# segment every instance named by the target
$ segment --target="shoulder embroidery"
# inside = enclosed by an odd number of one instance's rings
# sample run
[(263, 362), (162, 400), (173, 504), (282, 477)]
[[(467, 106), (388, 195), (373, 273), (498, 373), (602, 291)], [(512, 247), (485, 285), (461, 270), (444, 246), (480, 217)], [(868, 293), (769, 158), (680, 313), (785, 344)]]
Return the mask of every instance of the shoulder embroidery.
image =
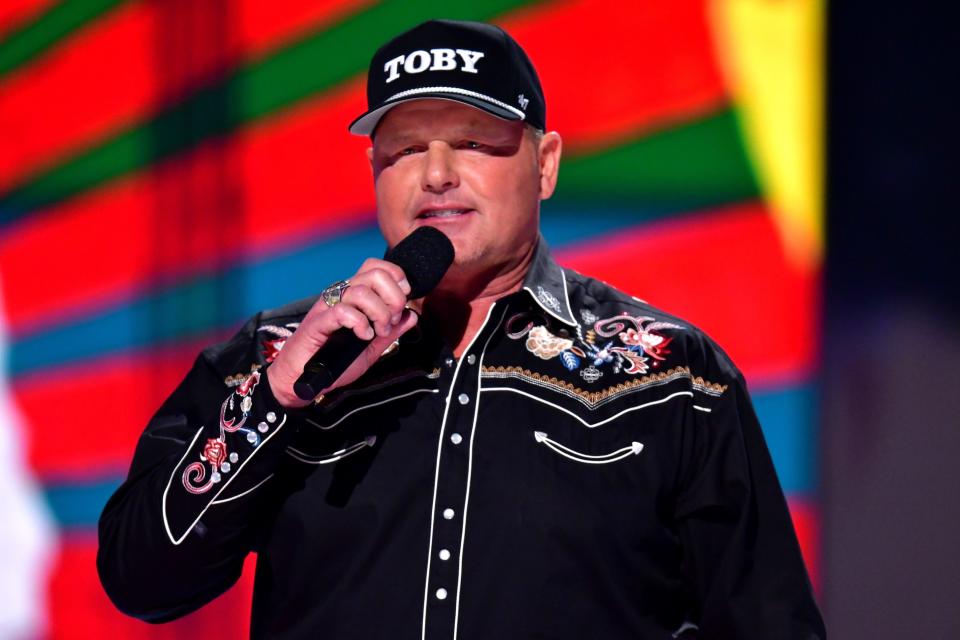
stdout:
[(271, 363), (276, 357), (285, 344), (286, 340), (293, 335), (293, 333), (299, 325), (299, 321), (282, 326), (272, 325), (265, 325), (258, 328), (256, 332), (268, 334), (262, 341), (264, 350), (263, 354), (267, 363)]
[(237, 387), (244, 383), (252, 374), (260, 369), (261, 365), (257, 363), (252, 363), (248, 373), (240, 372), (233, 375), (227, 376), (224, 379), (224, 383), (228, 388)]
[[(620, 315), (601, 320), (596, 320), (584, 336), (578, 325), (576, 339), (552, 334), (545, 326), (529, 323), (519, 331), (506, 333), (511, 339), (526, 337), (526, 348), (537, 357), (547, 360), (558, 357), (562, 365), (571, 372), (579, 370), (580, 376), (588, 383), (594, 383), (603, 376), (602, 368), (609, 367), (615, 375), (622, 372), (632, 375), (647, 373), (651, 368), (658, 368), (670, 352), (667, 348), (672, 339), (658, 333), (664, 329), (684, 329), (680, 325), (660, 321), (648, 316), (630, 316), (626, 311)], [(519, 316), (514, 316), (506, 325), (510, 327)], [(581, 311), (581, 318), (589, 317)]]

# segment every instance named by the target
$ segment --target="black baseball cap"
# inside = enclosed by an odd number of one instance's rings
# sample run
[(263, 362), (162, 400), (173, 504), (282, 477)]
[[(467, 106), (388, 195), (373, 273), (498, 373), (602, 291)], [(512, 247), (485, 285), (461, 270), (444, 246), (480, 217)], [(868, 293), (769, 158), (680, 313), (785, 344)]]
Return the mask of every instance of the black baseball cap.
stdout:
[(371, 135), (382, 117), (393, 107), (404, 102), (428, 98), (451, 100), (473, 106), (506, 120), (523, 120), (538, 129), (545, 130), (545, 101), (539, 79), (529, 58), (516, 41), (500, 27), (484, 23), (448, 20), (429, 20), (401, 34), (378, 49), (372, 58), (368, 73), (367, 93), (368, 111), (353, 121), (348, 128), (355, 135)]

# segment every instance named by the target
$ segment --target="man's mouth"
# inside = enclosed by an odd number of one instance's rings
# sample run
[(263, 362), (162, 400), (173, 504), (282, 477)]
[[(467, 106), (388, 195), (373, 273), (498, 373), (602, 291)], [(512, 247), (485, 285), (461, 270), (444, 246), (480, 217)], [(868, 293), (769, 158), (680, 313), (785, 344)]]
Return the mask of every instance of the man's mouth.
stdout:
[(425, 211), (419, 214), (418, 218), (422, 219), (431, 218), (447, 218), (462, 215), (469, 213), (472, 209), (460, 208), (455, 209), (441, 209)]

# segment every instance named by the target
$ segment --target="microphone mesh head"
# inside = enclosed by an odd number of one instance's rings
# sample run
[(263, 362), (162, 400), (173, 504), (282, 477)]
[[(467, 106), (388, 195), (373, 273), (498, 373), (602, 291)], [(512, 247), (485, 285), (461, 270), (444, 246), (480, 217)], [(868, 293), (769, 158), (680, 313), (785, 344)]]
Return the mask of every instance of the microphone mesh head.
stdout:
[(411, 287), (411, 292), (408, 297), (412, 300), (425, 296), (437, 286), (454, 260), (454, 248), (451, 242), (444, 234), (433, 227), (424, 226), (417, 229), (402, 240), (392, 249), (387, 252), (384, 259), (401, 267), (406, 275)]

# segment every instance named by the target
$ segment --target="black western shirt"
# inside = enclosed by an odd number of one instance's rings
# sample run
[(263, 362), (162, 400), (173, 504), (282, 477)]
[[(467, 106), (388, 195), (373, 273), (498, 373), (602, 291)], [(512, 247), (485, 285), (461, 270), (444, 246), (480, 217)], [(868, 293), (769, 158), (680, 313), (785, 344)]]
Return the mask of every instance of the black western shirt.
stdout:
[(813, 639), (825, 637), (784, 499), (743, 381), (726, 355), (698, 329), (595, 280), (559, 268), (541, 242), (523, 289), (498, 301), (463, 356), (456, 360), (427, 317), (358, 381), (303, 410), (287, 411), (273, 399), (263, 372), (314, 301), (305, 301), (255, 316), (232, 340), (202, 352), (189, 374), (149, 423), (137, 447), (129, 475), (101, 516), (98, 567), (106, 591), (121, 610), (149, 621), (167, 621), (204, 605), (236, 581), (247, 553), (258, 553), (252, 619), (253, 637), (362, 639), (631, 638)]

